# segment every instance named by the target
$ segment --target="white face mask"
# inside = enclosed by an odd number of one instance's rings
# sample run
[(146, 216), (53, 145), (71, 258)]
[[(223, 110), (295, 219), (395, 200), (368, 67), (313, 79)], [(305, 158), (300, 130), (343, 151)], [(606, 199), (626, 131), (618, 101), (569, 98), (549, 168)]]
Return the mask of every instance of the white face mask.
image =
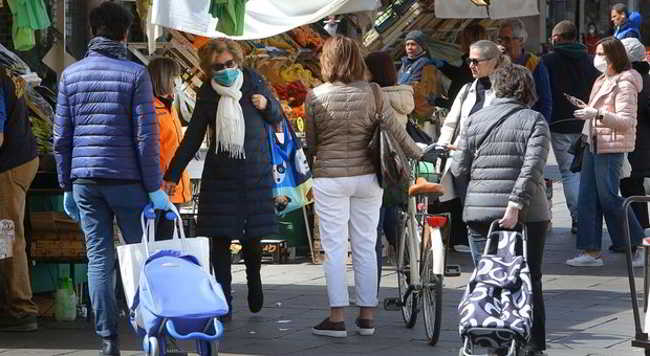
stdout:
[(596, 55), (594, 58), (594, 67), (602, 73), (606, 72), (608, 68), (608, 64), (605, 58), (605, 56)]

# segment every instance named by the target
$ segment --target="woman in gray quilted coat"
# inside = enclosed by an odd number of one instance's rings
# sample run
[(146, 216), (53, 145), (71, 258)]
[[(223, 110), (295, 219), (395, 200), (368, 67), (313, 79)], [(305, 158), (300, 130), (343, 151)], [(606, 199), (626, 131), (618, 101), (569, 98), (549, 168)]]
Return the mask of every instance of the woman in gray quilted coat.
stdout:
[(469, 117), (460, 140), (459, 151), (454, 155), (451, 170), (461, 191), (465, 191), (463, 218), (469, 228), (469, 240), (475, 265), (477, 265), (486, 242), (486, 238), (490, 223), (497, 219), (502, 228), (509, 229), (514, 227), (517, 222), (525, 223), (528, 231), (527, 257), (531, 275), (534, 309), (532, 335), (526, 355), (541, 355), (545, 347), (545, 318), (541, 269), (546, 232), (550, 217), (548, 211), (543, 178), (543, 172), (549, 149), (550, 133), (543, 116), (529, 108), (537, 101), (534, 81), (529, 70), (522, 66), (509, 63), (491, 74), (491, 82), (496, 97), (490, 106), (483, 108)]

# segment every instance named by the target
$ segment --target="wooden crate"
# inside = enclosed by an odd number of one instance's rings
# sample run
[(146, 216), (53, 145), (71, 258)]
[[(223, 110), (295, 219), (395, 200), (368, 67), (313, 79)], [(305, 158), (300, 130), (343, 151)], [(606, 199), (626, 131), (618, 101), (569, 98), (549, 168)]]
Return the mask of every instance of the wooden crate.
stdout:
[(82, 259), (86, 257), (85, 244), (83, 240), (37, 240), (32, 241), (31, 252), (32, 258), (37, 259), (41, 258), (50, 259)]
[(79, 224), (70, 218), (64, 213), (51, 211), (45, 212), (34, 212), (30, 213), (32, 230), (34, 233), (39, 232), (47, 233), (49, 234), (38, 234), (45, 239), (54, 239), (49, 233), (66, 233), (70, 232), (75, 233), (80, 233), (81, 231)]

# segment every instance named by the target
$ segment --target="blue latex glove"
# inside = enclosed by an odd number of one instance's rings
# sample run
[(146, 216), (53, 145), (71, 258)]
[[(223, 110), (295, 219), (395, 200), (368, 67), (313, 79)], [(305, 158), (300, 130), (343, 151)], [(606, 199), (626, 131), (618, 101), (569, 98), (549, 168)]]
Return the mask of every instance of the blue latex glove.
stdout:
[(168, 196), (165, 192), (160, 189), (154, 192), (148, 193), (148, 195), (150, 199), (153, 204), (153, 208), (159, 210), (168, 210), (170, 205), (169, 197)]
[[(143, 210), (144, 210), (144, 214), (145, 218), (150, 219), (155, 219), (156, 215), (153, 203), (149, 202), (145, 207)], [(170, 221), (174, 221), (177, 217), (176, 215), (173, 211), (169, 210), (165, 212), (165, 218)]]
[(80, 221), (80, 215), (78, 207), (74, 199), (73, 194), (72, 192), (66, 192), (68, 191), (64, 192), (64, 210), (67, 215), (72, 219), (75, 221)]

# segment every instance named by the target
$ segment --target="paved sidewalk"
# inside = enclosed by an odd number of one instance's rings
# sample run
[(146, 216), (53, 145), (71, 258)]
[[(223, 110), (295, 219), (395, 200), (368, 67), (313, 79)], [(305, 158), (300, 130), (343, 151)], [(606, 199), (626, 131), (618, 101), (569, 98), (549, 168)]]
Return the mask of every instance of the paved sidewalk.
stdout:
[[(222, 350), (224, 355), (331, 355), (354, 354), (391, 355), (457, 355), (460, 342), (457, 332), (458, 318), (456, 308), (470, 273), (470, 255), (451, 255), (452, 263), (461, 263), (464, 274), (460, 277), (446, 279), (443, 298), (443, 329), (439, 344), (434, 347), (426, 345), (421, 318), (413, 329), (405, 329), (400, 313), (379, 310), (377, 320), (377, 334), (372, 337), (351, 336), (345, 339), (331, 339), (312, 335), (310, 329), (327, 315), (327, 302), (322, 267), (309, 264), (289, 265), (264, 265), (262, 270), (265, 287), (265, 308), (255, 316), (247, 310), (244, 266), (234, 266), (235, 311), (234, 320), (227, 325)], [(623, 255), (606, 255), (606, 266), (595, 268), (570, 268), (563, 262), (575, 254), (575, 238), (568, 230), (570, 223), (564, 202), (560, 183), (554, 184), (553, 231), (549, 236), (545, 251), (544, 282), (547, 316), (548, 354), (561, 356), (612, 355), (643, 355), (640, 350), (631, 348), (630, 339), (634, 332), (630, 298)], [(45, 321), (39, 332), (28, 334), (0, 334), (0, 356), (29, 355), (96, 355), (97, 342), (91, 324), (83, 322), (59, 323)], [(142, 354), (124, 319), (121, 332), (124, 355)], [(386, 267), (382, 281), (381, 298), (396, 295), (396, 276), (392, 267)], [(349, 308), (347, 322), (349, 330), (353, 327), (355, 309)], [(609, 246), (609, 241), (604, 241), (603, 247)]]

